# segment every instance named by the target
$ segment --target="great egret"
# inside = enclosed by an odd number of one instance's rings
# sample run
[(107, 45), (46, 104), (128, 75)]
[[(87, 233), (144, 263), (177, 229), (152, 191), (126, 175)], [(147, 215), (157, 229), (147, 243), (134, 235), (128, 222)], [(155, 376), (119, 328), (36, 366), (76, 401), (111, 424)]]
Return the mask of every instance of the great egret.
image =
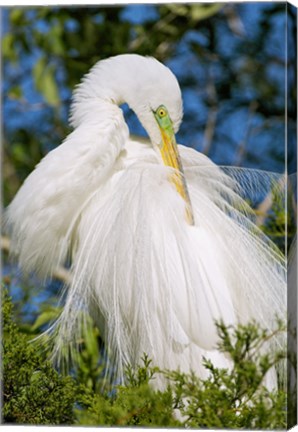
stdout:
[[(203, 378), (207, 373), (202, 364), (202, 356), (209, 358), (218, 366), (229, 367), (229, 359), (216, 349), (218, 340), (215, 321), (221, 319), (227, 324), (245, 323), (253, 319), (269, 329), (273, 328), (275, 315), (285, 316), (285, 267), (281, 254), (253, 223), (251, 209), (240, 196), (238, 183), (203, 155), (192, 149), (176, 144), (175, 136), (182, 118), (182, 99), (178, 82), (171, 71), (155, 59), (132, 54), (118, 56), (98, 62), (75, 90), (71, 112), (71, 123), (74, 129), (60, 146), (47, 154), (26, 180), (7, 210), (7, 220), (11, 230), (12, 248), (25, 272), (35, 271), (44, 276), (51, 276), (56, 267), (71, 257), (72, 280), (68, 288), (64, 309), (58, 321), (57, 347), (61, 347), (80, 332), (81, 311), (87, 309), (96, 321), (110, 354), (111, 370), (121, 378), (126, 364), (137, 364), (145, 351), (160, 368), (193, 370)], [(144, 143), (131, 139), (120, 106), (126, 102), (137, 116), (149, 135), (151, 143)]]

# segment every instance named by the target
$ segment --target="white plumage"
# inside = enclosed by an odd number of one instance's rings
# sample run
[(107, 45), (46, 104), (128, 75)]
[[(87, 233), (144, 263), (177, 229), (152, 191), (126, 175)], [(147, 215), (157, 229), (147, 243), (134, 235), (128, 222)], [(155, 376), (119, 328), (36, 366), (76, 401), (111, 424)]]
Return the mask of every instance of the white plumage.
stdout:
[[(182, 118), (182, 103), (179, 85), (170, 70), (154, 59), (133, 55), (122, 55), (97, 63), (75, 91), (71, 119), (74, 130), (61, 145), (46, 156), (27, 179), (8, 208), (7, 219), (11, 232), (13, 249), (24, 271), (35, 271), (47, 277), (71, 255), (72, 282), (67, 289), (66, 304), (59, 320), (58, 349), (75, 337), (80, 329), (81, 310), (88, 309), (100, 329), (110, 355), (110, 369), (121, 378), (126, 364), (137, 364), (145, 351), (160, 368), (180, 368), (186, 371), (193, 370), (203, 377), (207, 374), (202, 366), (202, 355), (209, 357), (217, 366), (228, 366), (230, 360), (216, 350), (217, 336), (214, 320), (223, 319), (226, 324), (244, 323), (253, 319), (269, 329), (273, 328), (276, 315), (284, 318), (286, 297), (285, 268), (282, 256), (268, 239), (254, 226), (251, 209), (240, 196), (241, 191), (238, 183), (199, 152), (178, 145), (196, 225), (188, 224), (185, 215), (185, 201), (171, 180), (175, 169), (164, 165), (159, 150), (162, 135), (153, 113), (161, 105), (166, 107), (176, 133)], [(151, 143), (141, 143), (131, 139), (119, 105), (125, 102), (133, 109), (149, 135)], [(274, 385), (275, 379), (271, 374), (268, 386)]]

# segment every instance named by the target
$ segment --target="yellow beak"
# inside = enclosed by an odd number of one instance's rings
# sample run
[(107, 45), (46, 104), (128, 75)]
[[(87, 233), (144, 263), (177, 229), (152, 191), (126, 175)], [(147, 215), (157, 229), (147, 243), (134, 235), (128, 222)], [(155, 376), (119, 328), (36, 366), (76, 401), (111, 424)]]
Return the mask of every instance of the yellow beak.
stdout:
[(165, 129), (160, 128), (162, 139), (162, 143), (160, 147), (159, 147), (162, 158), (165, 165), (173, 168), (177, 171), (171, 175), (169, 180), (175, 185), (177, 191), (181, 196), (184, 200), (186, 204), (186, 218), (187, 222), (191, 225), (195, 224), (193, 212), (187, 186), (184, 175), (183, 167), (181, 161), (174, 133), (169, 133)]

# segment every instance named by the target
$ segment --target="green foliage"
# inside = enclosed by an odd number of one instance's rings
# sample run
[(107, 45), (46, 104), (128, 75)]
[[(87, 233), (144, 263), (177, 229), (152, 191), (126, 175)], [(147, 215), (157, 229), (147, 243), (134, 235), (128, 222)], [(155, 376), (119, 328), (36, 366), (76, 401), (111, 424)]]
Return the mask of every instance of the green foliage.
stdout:
[(98, 394), (84, 391), (81, 395), (80, 402), (84, 410), (77, 413), (80, 424), (87, 425), (97, 425), (102, 424), (112, 426), (129, 426), (174, 427), (182, 426), (179, 420), (175, 418), (173, 407), (173, 393), (169, 386), (165, 391), (154, 390), (152, 385), (159, 369), (150, 367), (151, 362), (145, 354), (143, 360), (143, 365), (136, 370), (129, 368), (127, 370), (127, 385), (117, 387), (114, 393)]
[(55, 65), (52, 64), (48, 65), (46, 57), (41, 57), (36, 63), (33, 69), (33, 75), (35, 83), (36, 88), (43, 96), (48, 105), (52, 106), (56, 106), (60, 104), (60, 99), (59, 92), (55, 75), (55, 69), (56, 71)]
[[(100, 375), (93, 374), (91, 382), (87, 370), (96, 370), (100, 356), (97, 330), (90, 327), (78, 355), (81, 359), (81, 363), (73, 373), (74, 377), (60, 375), (46, 359), (44, 351), (40, 351), (18, 327), (12, 319), (12, 304), (6, 290), (3, 290), (3, 364), (4, 402), (3, 417), (5, 423), (40, 424), (68, 424), (92, 426), (137, 426), (154, 427), (276, 429), (286, 428), (286, 395), (281, 385), (278, 390), (270, 391), (264, 386), (264, 376), (284, 359), (284, 353), (268, 351), (268, 345), (273, 335), (253, 324), (247, 326), (227, 327), (222, 323), (217, 324), (220, 340), (219, 349), (232, 359), (232, 366), (230, 370), (217, 368), (206, 358), (203, 364), (209, 373), (209, 377), (203, 381), (194, 374), (185, 374), (178, 371), (163, 371), (151, 364), (151, 360), (144, 354), (141, 365), (137, 368), (128, 367), (126, 373), (126, 384), (104, 389), (99, 387)], [(274, 334), (284, 332), (284, 326), (279, 321)], [(44, 318), (38, 322), (44, 324)], [(162, 377), (165, 383), (160, 385)]]
[(183, 423), (185, 427), (189, 428), (252, 429), (278, 429), (286, 427), (285, 394), (281, 392), (273, 393), (268, 392), (265, 388), (261, 387), (249, 395), (242, 392), (242, 398), (238, 399), (237, 386), (238, 374), (235, 378), (230, 372), (220, 369), (214, 368), (211, 363), (206, 361), (205, 365), (210, 371), (210, 378), (203, 382), (194, 375), (183, 375), (175, 373), (171, 373), (171, 378), (175, 384), (174, 392), (179, 395), (177, 402), (179, 405), (181, 413), (185, 419)]
[(2, 371), (3, 391), (3, 419), (5, 423), (36, 424), (72, 424), (74, 420), (73, 407), (76, 395), (74, 381), (71, 377), (61, 377), (47, 360), (42, 352), (38, 352), (35, 344), (30, 342), (27, 335), (22, 334), (12, 319), (12, 304), (5, 289), (3, 293), (2, 323), (3, 335), (2, 349), (3, 367)]
[[(137, 426), (198, 428), (261, 429), (277, 429), (286, 427), (286, 396), (283, 390), (270, 392), (263, 385), (263, 380), (266, 374), (282, 357), (281, 353), (274, 355), (270, 361), (268, 355), (261, 355), (254, 364), (251, 358), (251, 349), (265, 340), (269, 336), (264, 332), (259, 332), (254, 325), (240, 328), (233, 331), (229, 330), (224, 326), (220, 324), (219, 329), (222, 340), (221, 347), (234, 358), (234, 366), (231, 370), (215, 368), (210, 361), (206, 360), (204, 364), (209, 373), (209, 378), (202, 380), (194, 374), (184, 374), (179, 371), (160, 371), (156, 368), (151, 367), (150, 362), (145, 355), (143, 359), (143, 364), (137, 371), (127, 370), (127, 386), (118, 386), (115, 396), (108, 395), (92, 394), (84, 392), (80, 401), (85, 410), (78, 413), (80, 423), (86, 425), (95, 425), (99, 424)], [(154, 390), (152, 386), (159, 375), (164, 375), (168, 380), (168, 386), (163, 390)], [(283, 331), (281, 326), (277, 331)]]
[[(278, 352), (262, 353), (261, 348), (273, 337), (265, 330), (261, 330), (254, 324), (235, 328), (227, 327), (221, 322), (217, 326), (220, 339), (219, 348), (222, 352), (227, 353), (234, 363), (231, 369), (221, 369), (214, 367), (210, 361), (205, 359), (204, 366), (210, 373), (206, 380), (201, 380), (193, 374), (187, 375), (175, 371), (167, 374), (174, 385), (173, 391), (177, 398), (176, 403), (180, 408), (180, 412), (185, 420), (183, 426), (196, 428), (263, 429), (278, 429), (286, 426), (286, 395), (282, 389), (272, 393), (264, 387), (264, 376), (284, 359), (284, 353)], [(278, 322), (276, 333), (285, 331), (283, 324)]]
[[(261, 211), (262, 223), (260, 227), (264, 232), (279, 248), (284, 255), (288, 253), (296, 234), (296, 217), (297, 207), (295, 195), (295, 191), (293, 189), (293, 184), (296, 180), (296, 176), (290, 176), (287, 180), (283, 177), (280, 178), (279, 183), (272, 181), (271, 189), (263, 203), (265, 203), (265, 209)], [(256, 215), (260, 216), (260, 212), (256, 209)]]

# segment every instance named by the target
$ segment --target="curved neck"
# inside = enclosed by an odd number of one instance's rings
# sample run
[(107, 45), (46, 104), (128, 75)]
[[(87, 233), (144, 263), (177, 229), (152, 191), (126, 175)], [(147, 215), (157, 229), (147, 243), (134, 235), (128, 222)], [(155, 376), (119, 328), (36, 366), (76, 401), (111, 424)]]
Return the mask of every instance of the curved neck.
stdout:
[[(169, 106), (174, 106), (173, 123), (179, 125), (181, 118), (181, 96), (179, 87), (176, 80), (168, 69), (153, 59), (144, 58), (136, 55), (122, 55), (98, 62), (84, 78), (82, 82), (75, 91), (71, 111), (71, 124), (75, 127), (79, 126), (84, 121), (94, 122), (99, 121), (98, 110), (102, 113), (101, 120), (105, 118), (113, 120), (109, 115), (109, 112), (118, 106), (127, 103), (137, 116), (139, 120), (147, 132), (153, 145), (160, 143), (161, 138), (159, 129), (156, 121), (152, 113), (152, 109), (157, 108), (160, 104), (160, 100), (161, 96), (165, 97), (168, 93), (172, 98), (173, 90), (173, 85), (176, 92), (176, 105), (169, 102)], [(165, 91), (163, 95), (157, 90), (165, 87), (171, 79), (170, 91)], [(175, 117), (175, 112), (179, 113), (177, 119)], [(105, 108), (107, 112), (104, 117)]]
[(70, 122), (71, 125), (76, 128), (83, 124), (97, 126), (101, 126), (104, 130), (109, 124), (120, 123), (118, 122), (124, 123), (127, 128), (127, 126), (124, 119), (122, 110), (119, 108), (118, 104), (116, 104), (111, 100), (105, 100), (94, 95), (87, 98), (83, 98), (79, 100), (75, 99), (74, 100), (71, 107)]
[(106, 119), (113, 120), (113, 114), (119, 114), (119, 104), (128, 103), (124, 90), (127, 88), (127, 74), (119, 74), (118, 70), (109, 67), (109, 61), (103, 61), (96, 64), (77, 87), (74, 92), (71, 108), (71, 114), (70, 121), (73, 127), (78, 127), (84, 120), (93, 123)]

